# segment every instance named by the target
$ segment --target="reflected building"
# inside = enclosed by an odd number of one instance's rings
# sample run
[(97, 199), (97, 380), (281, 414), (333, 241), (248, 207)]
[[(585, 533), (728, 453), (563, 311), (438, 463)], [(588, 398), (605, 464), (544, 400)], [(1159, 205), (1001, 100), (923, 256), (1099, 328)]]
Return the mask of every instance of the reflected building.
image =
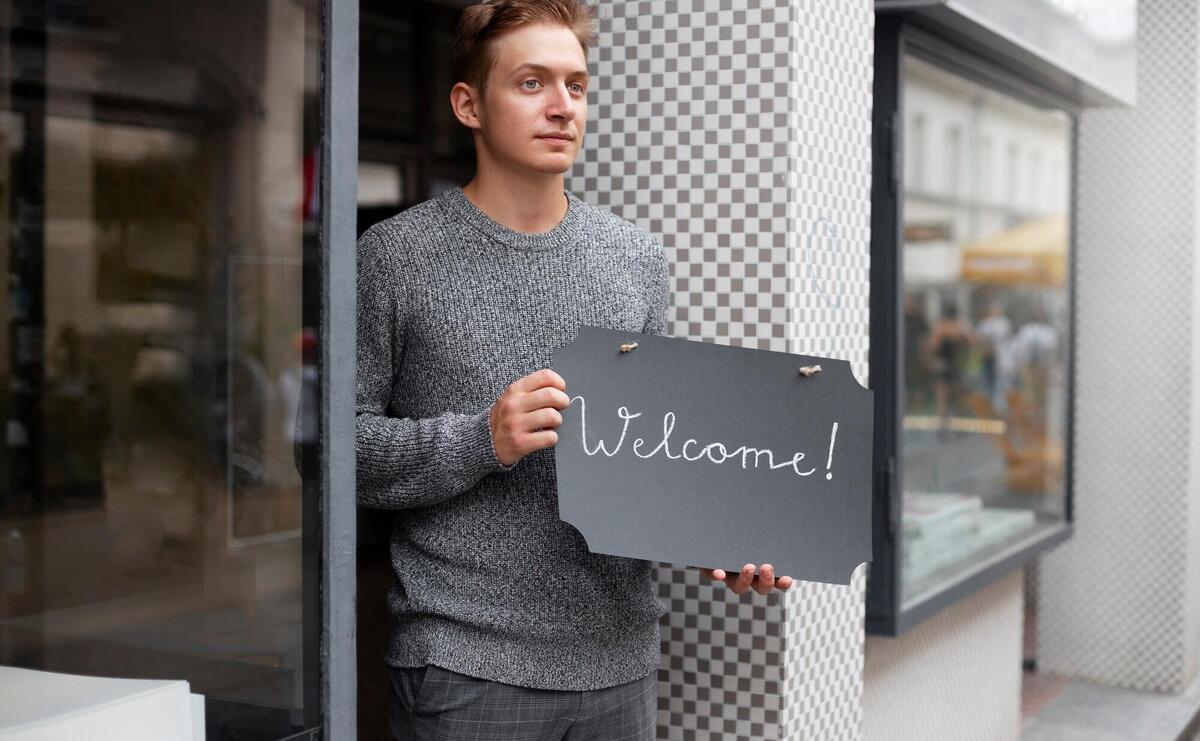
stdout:
[(190, 679), (192, 691), (208, 698), (208, 738), (279, 738), (316, 724), (315, 583), (302, 554), (309, 522), (292, 431), (306, 364), (303, 339), (318, 313), (312, 273), (316, 258), (315, 161), (318, 144), (319, 7), (314, 2), (273, 1), (187, 5), (154, 2), (6, 3), (0, 11), (0, 285), (6, 295), (0, 320), (0, 395), (7, 445), (0, 449), (0, 538), (5, 556), (0, 596), (0, 664), (88, 674)]
[(912, 54), (904, 58), (902, 284), (906, 298), (904, 346), (906, 409), (903, 425), (905, 552), (903, 559), (904, 589), (909, 598), (934, 589), (988, 552), (1061, 520), (1065, 481), (1066, 365), (1069, 319), (1068, 269), (1072, 119), (1068, 113), (987, 86)]

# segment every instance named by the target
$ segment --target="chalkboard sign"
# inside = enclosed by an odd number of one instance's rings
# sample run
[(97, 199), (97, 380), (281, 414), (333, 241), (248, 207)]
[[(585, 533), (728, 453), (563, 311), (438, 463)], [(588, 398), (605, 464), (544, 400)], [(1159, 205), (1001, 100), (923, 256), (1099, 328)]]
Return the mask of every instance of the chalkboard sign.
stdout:
[(847, 361), (616, 331), (584, 325), (573, 343), (554, 351), (553, 369), (564, 378), (571, 404), (564, 412), (555, 453), (560, 518), (579, 530), (592, 552), (737, 571), (746, 563), (774, 565), (776, 574), (812, 581), (846, 584), (856, 565), (871, 559), (872, 393), (856, 382)]

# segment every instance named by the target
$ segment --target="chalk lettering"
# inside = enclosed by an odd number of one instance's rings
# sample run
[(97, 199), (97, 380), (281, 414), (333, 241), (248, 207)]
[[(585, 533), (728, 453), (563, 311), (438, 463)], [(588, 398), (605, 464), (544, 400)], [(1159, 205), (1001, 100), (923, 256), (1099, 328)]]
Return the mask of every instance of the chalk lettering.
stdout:
[[(739, 459), (743, 469), (748, 468), (748, 459), (753, 457), (753, 468), (759, 468), (761, 457), (766, 456), (766, 466), (772, 470), (790, 467), (797, 476), (808, 476), (815, 472), (815, 467), (802, 471), (800, 465), (806, 456), (804, 452), (798, 451), (789, 459), (776, 463), (773, 451), (769, 448), (758, 448), (743, 445), (731, 450), (722, 442), (712, 442), (702, 447), (697, 455), (688, 455), (688, 446), (699, 446), (699, 442), (693, 438), (686, 439), (677, 455), (671, 452), (669, 443), (676, 423), (676, 413), (668, 411), (664, 414), (662, 439), (655, 448), (648, 453), (640, 452), (646, 440), (640, 437), (634, 439), (632, 446), (634, 455), (647, 460), (661, 452), (669, 459), (683, 459), (689, 462), (696, 462), (705, 457), (714, 464), (722, 464), (731, 459)], [(585, 453), (590, 457), (602, 452), (609, 457), (615, 456), (621, 449), (628, 431), (630, 421), (639, 417), (642, 413), (632, 413), (623, 405), (617, 409), (617, 415), (623, 422), (620, 437), (611, 450), (604, 440), (598, 439), (595, 445), (589, 449), (586, 412), (586, 399), (580, 394), (569, 399), (572, 404), (579, 399), (582, 444)], [(831, 469), (834, 443), (836, 439), (837, 423), (833, 424), (826, 469)], [(825, 478), (832, 479), (832, 473), (828, 472)]]
[(616, 455), (624, 441), (630, 420), (639, 417), (641, 413), (629, 415), (627, 408), (623, 406), (618, 409), (618, 414), (624, 421), (620, 437), (614, 449), (610, 452), (602, 439), (598, 440), (595, 448), (588, 451), (586, 435), (586, 403), (582, 396), (578, 396), (571, 399), (578, 398), (581, 402), (581, 423), (583, 427), (583, 445), (586, 455), (593, 456), (598, 452), (602, 452), (609, 457)]

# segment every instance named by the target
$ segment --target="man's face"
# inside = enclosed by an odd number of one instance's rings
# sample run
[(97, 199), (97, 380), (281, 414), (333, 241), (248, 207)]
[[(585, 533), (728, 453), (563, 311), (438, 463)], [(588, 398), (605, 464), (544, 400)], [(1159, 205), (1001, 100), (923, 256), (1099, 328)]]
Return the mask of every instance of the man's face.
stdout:
[(569, 170), (581, 146), (586, 119), (588, 79), (583, 51), (574, 34), (564, 26), (540, 24), (519, 28), (496, 39), (494, 47), (496, 63), (490, 73), (480, 116), (481, 134), (489, 151), (503, 166), (546, 173), (562, 173)]

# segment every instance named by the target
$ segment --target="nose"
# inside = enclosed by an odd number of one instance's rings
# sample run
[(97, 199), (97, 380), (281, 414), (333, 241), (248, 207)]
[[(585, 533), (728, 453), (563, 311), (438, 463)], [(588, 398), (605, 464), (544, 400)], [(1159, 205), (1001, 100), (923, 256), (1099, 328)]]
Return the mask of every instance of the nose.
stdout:
[(571, 121), (575, 116), (575, 112), (570, 92), (565, 85), (554, 86), (554, 92), (549, 98), (547, 113), (548, 117), (555, 119), (566, 121)]

